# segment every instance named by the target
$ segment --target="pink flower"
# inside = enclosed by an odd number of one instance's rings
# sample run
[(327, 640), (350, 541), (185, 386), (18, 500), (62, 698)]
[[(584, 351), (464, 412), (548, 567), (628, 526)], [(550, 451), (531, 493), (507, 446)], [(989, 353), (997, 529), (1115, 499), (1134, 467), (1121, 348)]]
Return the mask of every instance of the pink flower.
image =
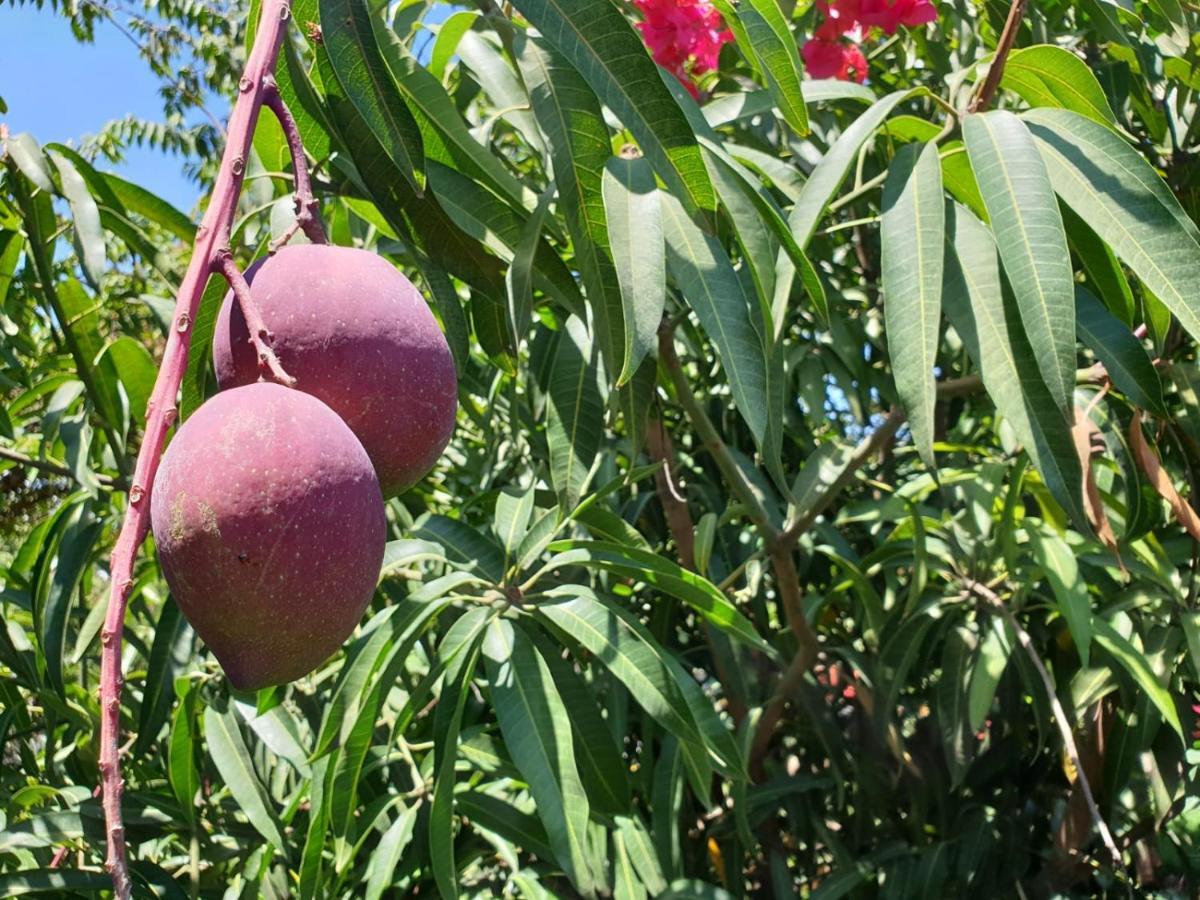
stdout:
[(862, 0), (859, 12), (859, 21), (864, 25), (870, 27), (878, 27), (890, 35), (895, 33), (900, 25), (913, 27), (926, 24), (938, 20), (937, 10), (929, 0)]
[(674, 74), (695, 97), (699, 94), (691, 77), (717, 69), (721, 46), (733, 39), (733, 35), (726, 29), (720, 15), (707, 0), (633, 0), (645, 19), (637, 25), (653, 57), (658, 64)]
[(859, 30), (861, 0), (817, 0), (817, 7), (824, 17), (824, 21), (816, 28), (815, 37), (831, 41), (839, 37)]
[(848, 81), (852, 80), (862, 83), (866, 80), (868, 66), (866, 58), (857, 44), (851, 43), (847, 44), (839, 40), (829, 40), (822, 37), (814, 37), (805, 42), (802, 49), (802, 54), (806, 68), (814, 78), (835, 78)]

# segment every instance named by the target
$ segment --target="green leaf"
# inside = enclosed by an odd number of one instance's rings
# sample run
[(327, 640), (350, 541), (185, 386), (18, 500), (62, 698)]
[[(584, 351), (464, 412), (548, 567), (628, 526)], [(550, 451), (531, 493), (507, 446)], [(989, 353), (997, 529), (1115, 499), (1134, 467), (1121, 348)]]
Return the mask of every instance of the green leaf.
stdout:
[(935, 369), (940, 325), (945, 231), (941, 168), (936, 144), (905, 144), (893, 159), (884, 188), (881, 230), (882, 252), (881, 256), (886, 332), (896, 385), (919, 453), (931, 470), (937, 467), (933, 451), (936, 397)]
[(1041, 151), (1056, 192), (1170, 310), (1193, 337), (1200, 337), (1200, 301), (1194, 287), (1200, 283), (1200, 232), (1157, 173), (1136, 150), (1109, 129), (1071, 111), (1043, 109), (1024, 114)]
[(1172, 694), (1168, 688), (1162, 685), (1147, 661), (1145, 655), (1106, 620), (1098, 616), (1092, 622), (1095, 640), (1122, 665), (1182, 740), (1184, 734)]
[(272, 807), (272, 802), (255, 770), (236, 718), (232, 710), (219, 711), (212, 707), (206, 707), (204, 717), (205, 736), (213, 762), (233, 797), (254, 828), (286, 857), (289, 845), (283, 839), (278, 819)]
[(122, 335), (105, 347), (97, 361), (97, 368), (110, 361), (125, 391), (128, 402), (130, 416), (133, 422), (145, 421), (147, 406), (157, 375), (157, 369), (153, 358), (142, 343), (128, 335)]
[(1049, 176), (1028, 127), (1009, 111), (997, 110), (967, 117), (963, 127), (966, 146), (986, 206), (1008, 281), (1016, 298), (1025, 332), (1034, 353), (1034, 360), (1056, 404), (1068, 412), (1074, 387), (1075, 353), (1073, 278), (1062, 221)]
[(412, 533), (413, 537), (431, 541), (442, 546), (448, 558), (498, 584), (502, 581), (504, 573), (504, 556), (502, 550), (492, 541), (468, 525), (458, 520), (436, 514), (422, 519)]
[(439, 81), (443, 80), (446, 68), (455, 54), (459, 42), (465, 33), (470, 30), (479, 17), (478, 12), (462, 10), (450, 15), (439, 27), (428, 65), (429, 70)]
[(378, 844), (370, 856), (365, 872), (366, 878), (365, 900), (379, 900), (392, 885), (395, 869), (402, 855), (412, 839), (419, 806), (414, 804), (407, 807), (402, 806), (399, 814), (380, 839)]
[[(704, 105), (703, 113), (710, 125), (715, 128), (743, 119), (771, 112), (775, 105), (774, 98), (767, 90), (752, 90), (717, 96)], [(806, 105), (811, 106), (838, 100), (853, 99), (870, 105), (875, 102), (876, 96), (870, 88), (853, 82), (830, 79), (806, 81), (803, 86), (803, 94)]]
[(509, 314), (513, 345), (519, 349), (529, 329), (533, 307), (534, 260), (540, 246), (542, 229), (549, 205), (556, 193), (552, 185), (543, 194), (534, 212), (525, 222), (506, 276), (506, 283), (509, 305)]
[(583, 77), (542, 39), (519, 30), (513, 44), (529, 92), (534, 116), (549, 142), (552, 167), (562, 209), (608, 371), (620, 377), (628, 364), (629, 320), (624, 307), (610, 246), (610, 226), (618, 236), (623, 233), (608, 221), (602, 187), (604, 167), (611, 155), (611, 139), (599, 102)]
[(299, 877), (299, 890), (302, 900), (312, 900), (320, 895), (324, 852), (330, 814), (330, 790), (336, 769), (335, 764), (336, 758), (332, 753), (313, 761), (309, 791), (310, 803), (308, 825), (302, 850)]
[(761, 336), (755, 325), (757, 315), (743, 289), (742, 283), (720, 241), (697, 226), (674, 197), (662, 195), (669, 270), (685, 298), (696, 313), (705, 332), (715, 345), (728, 378), (734, 403), (749, 427), (757, 442), (762, 443), (767, 429), (767, 357)]
[(589, 800), (598, 812), (610, 814), (629, 812), (631, 800), (626, 765), (611, 729), (603, 717), (594, 689), (575, 668), (573, 662), (562, 657), (561, 648), (545, 638), (540, 628), (529, 632), (550, 672), (570, 718), (580, 773)]
[(187, 366), (180, 397), (180, 420), (184, 421), (206, 400), (212, 354), (211, 349), (216, 320), (227, 288), (223, 278), (219, 275), (212, 275), (209, 279), (201, 299), (195, 320), (192, 324), (193, 337), (188, 357)]
[(59, 695), (65, 697), (66, 688), (63, 676), (63, 666), (66, 649), (68, 623), (73, 609), (81, 578), (92, 560), (92, 551), (103, 530), (103, 522), (97, 522), (85, 504), (75, 508), (79, 511), (68, 522), (57, 547), (58, 557), (41, 610), (40, 646), (45, 660), (47, 682)]
[(319, 0), (326, 52), (338, 79), (350, 100), (403, 177), (420, 193), (425, 185), (424, 147), (420, 128), (396, 87), (376, 41), (368, 5), (354, 0)]
[(651, 894), (656, 896), (666, 889), (666, 882), (653, 840), (641, 818), (636, 815), (615, 817), (616, 828), (614, 835), (621, 838), (627, 853), (640, 881)]
[(434, 791), (430, 809), (428, 830), (430, 857), (436, 883), (442, 896), (453, 900), (459, 896), (453, 831), (455, 763), (464, 710), (471, 689), (485, 628), (490, 618), (490, 610), (477, 608), (459, 618), (447, 633), (439, 650), (439, 657), (446, 666), (446, 674), (434, 719)]
[(522, 629), (505, 620), (496, 620), (490, 625), (482, 649), (488, 674), (490, 694), (505, 744), (529, 787), (556, 859), (577, 889), (586, 896), (595, 894), (595, 885), (586, 854), (589, 802), (578, 773), (571, 726), (567, 712), (546, 663)]
[(534, 506), (534, 493), (533, 489), (517, 490), (510, 489), (502, 491), (497, 497), (496, 502), (493, 529), (503, 548), (505, 560), (505, 572), (514, 563), (519, 549), (527, 533)]
[(97, 173), (127, 211), (135, 213), (164, 228), (180, 240), (190, 244), (194, 240), (196, 227), (189, 217), (169, 203), (142, 187), (111, 173)]
[(544, 158), (546, 149), (543, 137), (530, 110), (531, 102), (524, 86), (497, 47), (498, 41), (494, 34), (478, 31), (468, 31), (462, 38), (458, 50), (462, 65), (470, 70), (483, 93), (490, 101), (491, 116), (475, 129), (476, 133), (489, 134), (495, 121), (502, 118), (520, 135), (536, 156)]
[(666, 288), (665, 270), (666, 266), (662, 202), (657, 190), (653, 172), (645, 159), (623, 156), (608, 158), (602, 176), (603, 205), (611, 242), (611, 252), (621, 300), (624, 344), (620, 358), (621, 366), (617, 380), (617, 386), (627, 385), (655, 343), (665, 304)]
[(177, 603), (169, 595), (163, 603), (154, 632), (154, 638), (147, 664), (134, 753), (139, 756), (146, 753), (158, 736), (163, 725), (168, 719), (175, 696), (174, 682), (191, 660), (194, 643), (194, 631), (183, 617)]
[(607, 601), (602, 601), (585, 588), (571, 585), (551, 593), (568, 598), (559, 602), (538, 604), (534, 615), (593, 654), (629, 691), (632, 696), (656, 723), (684, 742), (698, 748), (705, 748), (707, 744), (686, 703), (670, 670), (680, 664), (666, 655), (640, 623)]
[(1007, 640), (1002, 621), (993, 618), (978, 648), (977, 658), (971, 674), (968, 696), (968, 715), (969, 727), (972, 732), (978, 732), (984, 725), (992, 706), (996, 691), (1012, 651), (1012, 646)]
[(178, 699), (172, 719), (167, 752), (167, 766), (169, 782), (175, 797), (189, 822), (194, 824), (196, 820), (196, 796), (200, 788), (200, 775), (195, 761), (197, 700), (198, 696), (191, 681), (185, 678), (177, 678), (175, 684), (175, 692)]
[(1109, 127), (1113, 126), (1116, 120), (1103, 89), (1087, 63), (1070, 50), (1050, 44), (1042, 44), (1016, 50), (1008, 56), (1001, 81), (1001, 87), (1015, 92), (1032, 107), (1058, 107), (1072, 110)]
[[(765, 75), (767, 86), (774, 103), (790, 127), (800, 136), (806, 135), (810, 128), (801, 85), (803, 72), (797, 40), (776, 0), (742, 0), (734, 13), (743, 25), (748, 44), (740, 47), (747, 56), (756, 60)], [(728, 3), (722, 3), (722, 11), (728, 23), (731, 17)]]
[(968, 725), (968, 692), (972, 663), (977, 640), (970, 630), (960, 625), (949, 630), (942, 649), (941, 670), (937, 687), (937, 716), (944, 751), (953, 787), (960, 784), (969, 766), (974, 736)]
[(584, 324), (579, 318), (572, 316), (565, 323), (558, 340), (548, 390), (546, 437), (549, 449), (552, 481), (564, 512), (569, 512), (577, 506), (590, 480), (603, 435), (604, 402), (601, 395), (598, 353)]
[(631, 132), (659, 176), (688, 209), (715, 210), (715, 194), (707, 176), (694, 135), (633, 25), (614, 4), (592, 0), (517, 0), (513, 5), (524, 15), (587, 81), (601, 101), (608, 106)]
[(89, 282), (96, 288), (99, 284), (106, 266), (107, 254), (104, 231), (101, 225), (99, 209), (83, 177), (73, 163), (62, 154), (48, 149), (47, 154), (58, 169), (63, 196), (67, 199), (72, 216), (77, 250), (83, 271)]
[(1154, 411), (1164, 416), (1168, 415), (1158, 373), (1141, 343), (1126, 326), (1082, 286), (1076, 286), (1077, 329), (1082, 340), (1096, 355), (1104, 365), (1115, 386), (1124, 393), (1137, 405)]
[(680, 599), (704, 616), (707, 621), (721, 631), (770, 657), (777, 657), (777, 652), (759, 636), (753, 625), (730, 601), (723, 592), (705, 578), (681, 567), (657, 553), (605, 542), (564, 540), (550, 544), (550, 550), (563, 554), (558, 559), (558, 565), (579, 564), (620, 574), (646, 583), (669, 595)]
[(46, 164), (44, 155), (35, 138), (28, 133), (24, 132), (7, 137), (4, 147), (23, 175), (37, 188), (47, 193), (53, 193), (54, 188), (49, 169)]
[(1092, 615), (1091, 604), (1086, 585), (1081, 578), (1075, 554), (1065, 540), (1047, 529), (1027, 529), (1031, 549), (1053, 592), (1060, 612), (1070, 631), (1083, 667), (1090, 666), (1090, 647), (1092, 636)]
[(1131, 329), (1138, 323), (1140, 313), (1125, 273), (1111, 248), (1068, 206), (1060, 203), (1069, 244), (1080, 261), (1087, 280), (1087, 285), (1126, 326)]
[(1053, 495), (1082, 530), (1087, 528), (1083, 504), (1083, 477), (1067, 419), (1042, 380), (1035, 365), (1034, 352), (1023, 332), (1014, 301), (1002, 285), (994, 240), (988, 229), (963, 206), (947, 206), (947, 240), (953, 242), (946, 255), (943, 305), (950, 320), (979, 369), (985, 387), (1000, 413), (1006, 418)]
[[(811, 173), (788, 218), (788, 225), (801, 249), (806, 249), (830, 202), (845, 180), (863, 145), (877, 130), (900, 103), (925, 93), (924, 88), (895, 92), (879, 100), (855, 119), (837, 139)], [(785, 307), (790, 294), (795, 271), (791, 260), (781, 256), (777, 263), (776, 296), (773, 308)], [(811, 92), (813, 82), (809, 82), (805, 90)]]
[(51, 893), (67, 896), (79, 891), (91, 893), (111, 888), (111, 878), (102, 872), (68, 869), (48, 868), (44, 869), (30, 869), (0, 874), (0, 895), (7, 897), (15, 897)]

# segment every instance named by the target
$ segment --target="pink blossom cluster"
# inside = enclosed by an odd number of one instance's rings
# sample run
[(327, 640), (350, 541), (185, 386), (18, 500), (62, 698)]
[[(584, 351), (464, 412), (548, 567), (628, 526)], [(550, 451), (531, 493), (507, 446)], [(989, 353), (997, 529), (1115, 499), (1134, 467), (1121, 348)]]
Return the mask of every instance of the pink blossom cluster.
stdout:
[(693, 78), (716, 69), (721, 46), (733, 40), (732, 34), (725, 27), (721, 17), (708, 0), (633, 0), (644, 17), (637, 25), (655, 61), (676, 76), (695, 98), (699, 95)]
[(913, 27), (936, 21), (937, 11), (930, 0), (817, 0), (818, 10), (824, 17), (814, 34), (803, 46), (802, 53), (808, 71), (814, 78), (833, 78), (863, 82), (867, 74), (867, 61), (858, 43), (871, 28), (878, 28), (890, 36), (902, 25)]

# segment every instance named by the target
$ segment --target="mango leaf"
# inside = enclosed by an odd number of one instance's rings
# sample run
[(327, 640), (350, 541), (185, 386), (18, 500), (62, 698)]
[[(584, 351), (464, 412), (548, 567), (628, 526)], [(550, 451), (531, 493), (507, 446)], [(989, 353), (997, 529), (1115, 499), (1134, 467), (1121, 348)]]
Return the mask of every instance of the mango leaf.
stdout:
[(897, 389), (911, 428), (917, 450), (930, 469), (937, 470), (933, 450), (936, 397), (935, 369), (940, 327), (945, 237), (945, 217), (940, 164), (936, 144), (905, 144), (893, 159), (884, 188), (881, 229), (882, 253), (881, 257), (886, 331)]
[(447, 66), (453, 58), (459, 42), (465, 33), (470, 30), (479, 17), (479, 13), (473, 11), (461, 10), (452, 14), (438, 27), (437, 34), (427, 68), (439, 81), (443, 80)]
[(585, 852), (590, 805), (579, 776), (570, 720), (547, 664), (523, 630), (506, 620), (496, 620), (490, 625), (483, 644), (483, 655), (488, 674), (490, 694), (505, 744), (529, 787), (556, 859), (577, 889), (586, 896), (595, 894), (594, 880)]
[(1110, 129), (1068, 110), (1038, 109), (1024, 116), (1043, 156), (1056, 192), (1120, 258), (1195, 338), (1200, 336), (1200, 302), (1193, 287), (1200, 282), (1200, 232), (1155, 170), (1127, 143)]
[(741, 50), (764, 75), (772, 102), (780, 111), (787, 124), (800, 136), (806, 135), (810, 127), (802, 87), (803, 70), (797, 40), (776, 0), (744, 0), (736, 5), (726, 0), (722, 0), (717, 6), (728, 24), (736, 20), (742, 25), (735, 32)]
[(424, 151), (421, 130), (395, 85), (376, 41), (368, 5), (350, 0), (319, 0), (325, 47), (334, 71), (346, 94), (403, 177), (420, 193), (425, 185)]
[(1074, 387), (1075, 351), (1073, 276), (1062, 221), (1047, 170), (1027, 126), (1011, 112), (996, 110), (966, 117), (963, 127), (966, 148), (975, 172), (1008, 279), (1017, 302), (1025, 332), (1034, 353), (1034, 359), (1052, 397), (1061, 410), (1068, 411)]
[[(925, 88), (894, 92), (879, 100), (855, 119), (837, 139), (811, 173), (788, 218), (788, 225), (801, 249), (806, 249), (830, 202), (845, 180), (864, 143), (871, 137), (900, 103), (925, 93)], [(777, 309), (785, 305), (791, 290), (795, 271), (791, 259), (781, 256), (777, 262), (776, 294), (773, 306)]]
[(136, 422), (144, 421), (148, 402), (157, 376), (157, 369), (153, 358), (142, 343), (127, 335), (123, 335), (106, 346), (96, 363), (98, 367), (110, 362), (125, 390), (131, 421)]
[(493, 529), (504, 550), (505, 571), (511, 566), (527, 533), (534, 506), (534, 493), (533, 489), (521, 490), (508, 489), (501, 492), (496, 499)]
[(620, 356), (621, 364), (616, 383), (620, 387), (628, 384), (646, 356), (655, 345), (666, 297), (666, 265), (662, 205), (652, 170), (644, 158), (622, 156), (607, 159), (602, 177), (602, 199), (610, 237), (610, 247), (621, 299), (624, 345)]
[(564, 599), (537, 605), (534, 615), (561, 635), (567, 636), (595, 656), (630, 693), (655, 722), (682, 741), (698, 749), (711, 751), (687, 705), (670, 670), (680, 664), (664, 654), (644, 627), (609, 602), (599, 599), (586, 588), (579, 586), (565, 586), (550, 593)]
[(25, 177), (39, 189), (47, 193), (52, 193), (54, 188), (49, 169), (46, 164), (44, 155), (35, 138), (30, 133), (22, 132), (9, 136), (5, 141), (5, 149)]
[(600, 100), (609, 107), (630, 131), (660, 177), (689, 210), (715, 210), (715, 194), (707, 176), (696, 140), (683, 114), (664, 83), (662, 74), (647, 52), (641, 38), (623, 12), (611, 3), (598, 3), (593, 0), (517, 0), (513, 5), (568, 61), (585, 78)]
[(1092, 621), (1095, 640), (1126, 670), (1182, 740), (1184, 735), (1172, 693), (1162, 685), (1143, 654), (1105, 619), (1097, 617)]
[(573, 316), (567, 319), (556, 348), (548, 393), (546, 437), (550, 455), (551, 477), (563, 510), (568, 513), (577, 506), (590, 480), (602, 437), (604, 402), (601, 395), (598, 353), (583, 322)]
[(278, 818), (272, 806), (272, 801), (254, 768), (251, 757), (240, 730), (237, 719), (232, 710), (219, 711), (213, 707), (206, 707), (204, 717), (205, 736), (213, 762), (237, 804), (255, 829), (286, 857), (290, 844), (283, 839)]
[(971, 674), (968, 696), (968, 718), (970, 730), (977, 733), (984, 725), (995, 698), (996, 690), (1007, 665), (1012, 648), (1006, 637), (1002, 621), (993, 619), (979, 644), (977, 658)]
[(724, 248), (718, 240), (697, 226), (674, 197), (662, 195), (669, 270), (692, 309), (696, 312), (704, 331), (716, 346), (729, 381), (734, 402), (758, 443), (762, 443), (767, 429), (767, 366), (762, 337), (755, 327), (751, 304)]
[(1103, 89), (1087, 63), (1070, 50), (1050, 44), (1042, 44), (1016, 50), (1009, 55), (1001, 81), (1001, 87), (1014, 91), (1032, 107), (1056, 107), (1069, 109), (1109, 127), (1115, 126), (1116, 120)]
[[(610, 247), (609, 224), (602, 189), (604, 167), (611, 155), (611, 142), (600, 104), (582, 76), (542, 39), (519, 31), (514, 45), (531, 101), (534, 115), (549, 142), (552, 166), (560, 202), (608, 371), (620, 377), (628, 363), (628, 346), (631, 336)], [(615, 235), (626, 233), (614, 228)]]
[(972, 665), (977, 642), (974, 633), (960, 625), (949, 630), (942, 649), (941, 670), (937, 687), (936, 704), (939, 729), (952, 785), (958, 786), (966, 772), (973, 750), (974, 736), (969, 727), (968, 695)]
[(439, 657), (445, 666), (446, 675), (434, 720), (435, 747), (434, 773), (434, 792), (430, 809), (428, 831), (431, 864), (438, 888), (443, 897), (458, 898), (458, 876), (455, 858), (453, 827), (455, 768), (463, 714), (474, 676), (485, 629), (491, 614), (484, 608), (476, 608), (459, 618), (447, 633), (439, 650)]
[(994, 239), (988, 229), (963, 206), (947, 206), (947, 240), (952, 242), (946, 258), (943, 307), (981, 373), (984, 385), (1000, 413), (1010, 422), (1016, 434), (1053, 495), (1082, 530), (1087, 528), (1083, 502), (1083, 476), (1067, 420), (1041, 378), (1034, 360), (1034, 352), (1024, 335), (1014, 302), (1002, 285)]
[(1082, 286), (1076, 286), (1077, 329), (1082, 340), (1096, 355), (1104, 365), (1115, 386), (1129, 397), (1135, 404), (1152, 410), (1162, 415), (1167, 415), (1158, 373), (1144, 348), (1128, 327), (1118, 319)]
[(583, 541), (565, 540), (550, 544), (550, 550), (562, 554), (557, 561), (557, 565), (582, 564), (590, 567), (614, 572), (646, 583), (685, 602), (702, 615), (716, 628), (773, 658), (777, 658), (777, 652), (759, 636), (753, 625), (716, 586), (701, 576), (682, 568), (659, 554), (627, 546), (598, 541)]
[(502, 551), (494, 542), (463, 522), (443, 516), (435, 515), (421, 519), (412, 533), (413, 537), (433, 542), (442, 546), (448, 558), (496, 583), (502, 580), (504, 572), (504, 556)]
[(1055, 597), (1058, 609), (1069, 629), (1084, 669), (1089, 666), (1090, 648), (1092, 637), (1092, 614), (1091, 603), (1086, 586), (1081, 578), (1075, 554), (1064, 539), (1046, 529), (1026, 529), (1033, 555), (1049, 583)]
[(194, 631), (183, 617), (177, 603), (169, 595), (163, 603), (155, 628), (153, 641), (147, 666), (134, 753), (140, 755), (146, 753), (169, 716), (175, 697), (175, 684), (177, 677), (181, 675), (191, 658), (194, 646)]
[(175, 693), (178, 699), (172, 718), (167, 753), (168, 778), (173, 792), (189, 823), (196, 823), (196, 795), (200, 788), (200, 775), (195, 761), (196, 731), (196, 707), (198, 696), (191, 681), (185, 678), (178, 678), (175, 682)]
[(48, 149), (47, 154), (58, 169), (63, 196), (67, 199), (72, 216), (76, 246), (83, 272), (91, 285), (97, 287), (106, 267), (107, 257), (105, 237), (100, 218), (100, 210), (83, 177), (73, 163), (62, 154)]

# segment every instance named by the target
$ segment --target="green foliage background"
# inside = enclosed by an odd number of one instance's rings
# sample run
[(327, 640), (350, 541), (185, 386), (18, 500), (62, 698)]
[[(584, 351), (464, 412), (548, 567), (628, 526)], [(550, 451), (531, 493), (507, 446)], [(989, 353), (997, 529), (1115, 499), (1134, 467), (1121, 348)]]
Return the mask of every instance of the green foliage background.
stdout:
[[(368, 247), (398, 263), (430, 297), (454, 352), (461, 382), (459, 430), (436, 470), (389, 506), (390, 542), (376, 597), (359, 631), (325, 667), (289, 687), (237, 696), (172, 602), (149, 545), (141, 554), (125, 637), (125, 812), (139, 893), (160, 896), (372, 897), (410, 894), (653, 897), (1195, 896), (1200, 878), (1194, 737), (1200, 641), (1195, 541), (1184, 528), (1200, 447), (1195, 340), (1200, 334), (1200, 26), (1190, 3), (1049, 0), (1026, 12), (992, 112), (964, 115), (1008, 12), (1004, 3), (942, 3), (937, 25), (874, 44), (868, 85), (803, 80), (793, 45), (813, 30), (815, 10), (788, 0), (722, 4), (737, 36), (696, 103), (646, 55), (628, 7), (613, 0), (490, 1), (426, 27), (427, 1), (297, 0), (276, 77), (305, 137), (332, 241)], [(196, 177), (211, 178), (220, 138), (181, 125), (201, 87), (233, 94), (252, 9), (146, 3), (175, 39), (147, 42), (147, 62), (170, 85), (165, 123), (111, 129), (79, 150), (11, 135), (0, 158), (0, 748), (0, 894), (88, 895), (106, 890), (96, 768), (98, 632), (108, 595), (108, 560), (193, 220), (136, 185), (103, 172), (102, 158), (138, 136), (194, 153)], [(291, 217), (287, 151), (276, 123), (263, 117), (233, 237), (242, 264), (262, 255)], [(185, 418), (213, 389), (208, 350), (222, 286), (213, 280), (200, 309), (180, 410)], [(112, 9), (64, 5), (81, 39)], [(182, 58), (206, 60), (204, 77), (177, 78)]]

